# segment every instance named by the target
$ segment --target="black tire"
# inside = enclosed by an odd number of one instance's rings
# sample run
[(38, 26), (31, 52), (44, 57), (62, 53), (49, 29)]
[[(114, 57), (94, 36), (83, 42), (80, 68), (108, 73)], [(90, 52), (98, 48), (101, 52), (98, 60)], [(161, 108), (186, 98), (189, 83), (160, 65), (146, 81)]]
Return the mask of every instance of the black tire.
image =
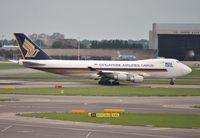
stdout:
[(112, 85), (119, 85), (119, 82), (114, 81), (113, 80)]
[(111, 82), (109, 81), (99, 81), (98, 84), (101, 85), (111, 85)]
[(111, 85), (111, 82), (110, 81), (106, 81), (105, 84), (106, 85)]

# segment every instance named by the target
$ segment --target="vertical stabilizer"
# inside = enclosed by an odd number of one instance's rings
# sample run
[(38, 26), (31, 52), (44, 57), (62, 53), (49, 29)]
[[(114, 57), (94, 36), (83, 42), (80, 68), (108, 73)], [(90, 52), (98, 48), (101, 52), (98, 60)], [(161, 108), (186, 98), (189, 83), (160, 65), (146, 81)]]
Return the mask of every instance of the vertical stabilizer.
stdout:
[(18, 46), (19, 44), (21, 54), (23, 59), (27, 59), (30, 60), (28, 59), (41, 60), (45, 60), (50, 59), (48, 55), (43, 51), (32, 41), (25, 35), (22, 33), (14, 33), (14, 35), (16, 39)]

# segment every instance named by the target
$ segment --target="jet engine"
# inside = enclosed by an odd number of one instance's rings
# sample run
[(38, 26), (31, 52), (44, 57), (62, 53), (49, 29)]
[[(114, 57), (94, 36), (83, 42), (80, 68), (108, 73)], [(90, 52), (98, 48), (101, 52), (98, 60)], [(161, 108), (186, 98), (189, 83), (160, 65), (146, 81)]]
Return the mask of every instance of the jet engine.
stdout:
[(133, 82), (138, 83), (144, 82), (143, 81), (144, 77), (142, 76), (136, 75), (135, 77), (134, 75), (134, 79)]
[(135, 75), (123, 74), (115, 74), (113, 77), (114, 80), (119, 81), (131, 81), (135, 83), (139, 83), (143, 82), (143, 76), (136, 75), (134, 76)]

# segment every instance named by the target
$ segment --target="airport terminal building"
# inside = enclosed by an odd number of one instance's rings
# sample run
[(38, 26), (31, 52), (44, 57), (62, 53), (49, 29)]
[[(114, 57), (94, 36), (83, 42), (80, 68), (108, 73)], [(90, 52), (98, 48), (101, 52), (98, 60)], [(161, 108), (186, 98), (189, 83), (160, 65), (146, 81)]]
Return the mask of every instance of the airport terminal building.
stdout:
[(161, 57), (170, 58), (174, 58), (183, 61), (196, 61), (200, 60), (200, 24), (176, 24), (158, 23), (154, 23), (152, 29), (149, 33), (149, 47), (150, 49), (154, 49), (158, 51), (157, 56)]

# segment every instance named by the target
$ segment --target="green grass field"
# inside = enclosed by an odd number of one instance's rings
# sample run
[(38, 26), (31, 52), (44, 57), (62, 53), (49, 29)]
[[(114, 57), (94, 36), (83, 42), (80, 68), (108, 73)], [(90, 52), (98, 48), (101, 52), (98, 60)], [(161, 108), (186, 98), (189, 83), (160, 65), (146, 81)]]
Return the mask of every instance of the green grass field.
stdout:
[(86, 115), (88, 114), (80, 115), (76, 115), (69, 113), (66, 112), (62, 113), (57, 112), (54, 112), (50, 113), (30, 113), (18, 114), (16, 115), (29, 117), (44, 118), (58, 120), (64, 120), (80, 122), (102, 123), (117, 125), (136, 126), (151, 126), (158, 127), (177, 128), (200, 128), (200, 115), (195, 115), (175, 114), (157, 114), (137, 113), (128, 113), (120, 114), (122, 115), (118, 118), (91, 118)]
[(24, 68), (24, 67), (14, 63), (0, 63), (0, 70), (9, 69), (17, 69)]
[(146, 88), (127, 86), (108, 86), (104, 87), (100, 86), (102, 87), (86, 87), (66, 88), (57, 89), (53, 88), (19, 88), (12, 90), (10, 90), (0, 89), (0, 94), (16, 94), (35, 95), (61, 95), (80, 96), (200, 96), (200, 89), (182, 88)]
[(183, 78), (200, 78), (200, 68), (192, 68), (192, 72)]
[[(182, 85), (200, 85), (200, 80), (198, 79), (177, 79), (173, 82), (175, 82), (175, 84)], [(170, 80), (166, 79), (145, 79), (143, 83), (146, 84), (169, 84)]]
[(28, 73), (22, 74), (24, 73), (16, 74), (4, 74), (0, 75), (0, 77), (13, 78), (54, 78), (62, 76), (61, 75), (45, 72), (36, 72), (34, 73)]

